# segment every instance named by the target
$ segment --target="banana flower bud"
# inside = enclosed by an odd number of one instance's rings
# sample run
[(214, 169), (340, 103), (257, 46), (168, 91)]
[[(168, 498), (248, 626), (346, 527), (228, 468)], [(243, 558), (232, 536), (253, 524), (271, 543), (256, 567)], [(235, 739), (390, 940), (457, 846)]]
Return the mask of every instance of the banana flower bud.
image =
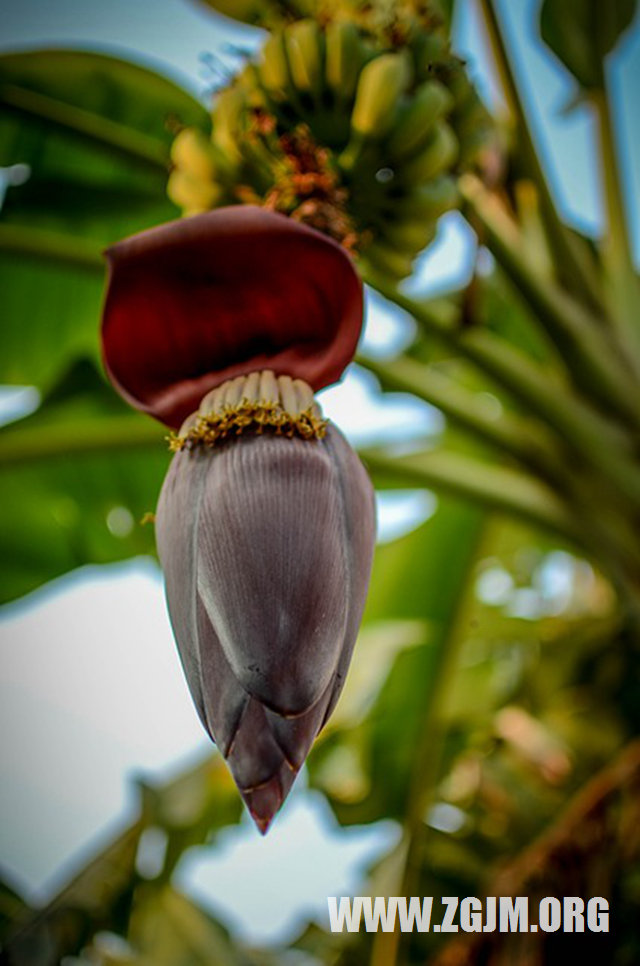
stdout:
[(375, 534), (373, 490), (361, 462), (337, 429), (324, 420), (312, 392), (338, 379), (354, 353), (362, 320), (362, 289), (348, 255), (333, 241), (280, 215), (247, 206), (219, 210), (156, 228), (120, 243), (109, 251), (110, 273), (102, 329), (105, 366), (117, 389), (134, 405), (180, 431), (172, 437), (173, 459), (161, 491), (156, 517), (157, 546), (165, 577), (168, 607), (185, 675), (202, 723), (226, 759), (241, 794), (260, 830), (265, 832), (335, 704), (345, 679), (366, 598)]

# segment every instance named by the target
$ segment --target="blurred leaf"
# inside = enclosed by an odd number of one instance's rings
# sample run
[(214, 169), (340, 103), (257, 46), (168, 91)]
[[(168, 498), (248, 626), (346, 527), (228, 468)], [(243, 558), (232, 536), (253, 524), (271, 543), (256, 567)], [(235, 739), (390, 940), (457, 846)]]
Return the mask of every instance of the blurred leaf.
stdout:
[(31, 174), (24, 184), (8, 186), (0, 219), (0, 283), (3, 293), (3, 352), (0, 361), (0, 381), (48, 386), (77, 354), (98, 354), (97, 337), (104, 275), (99, 256), (101, 249), (122, 237), (178, 216), (165, 194), (173, 124), (206, 124), (206, 110), (172, 82), (144, 68), (111, 57), (86, 52), (46, 50), (0, 57), (0, 166), (28, 165)]
[(232, 778), (221, 755), (209, 755), (198, 767), (186, 772), (176, 781), (158, 788), (144, 781), (139, 781), (143, 814), (147, 826), (162, 829), (166, 836), (166, 848), (162, 868), (156, 877), (159, 882), (167, 882), (187, 849), (205, 844), (211, 837), (213, 831), (237, 823), (242, 812), (242, 805)]
[(456, 6), (456, 0), (437, 0), (433, 7), (439, 10), (449, 26), (452, 23)]
[(29, 915), (31, 911), (27, 903), (17, 891), (8, 882), (0, 872), (0, 950), (13, 923), (24, 919)]
[(541, 331), (533, 315), (517, 290), (503, 273), (498, 270), (487, 275), (477, 277), (473, 304), (467, 304), (469, 324), (489, 329), (540, 362), (553, 364), (557, 363), (557, 351)]
[(224, 760), (218, 753), (214, 751), (183, 772), (176, 778), (160, 786), (148, 780), (139, 780), (138, 785), (141, 795), (141, 812), (145, 826), (149, 828), (160, 828), (167, 834), (168, 842), (162, 869), (154, 878), (159, 882), (165, 882), (173, 870), (178, 859), (188, 848), (211, 841), (216, 831), (239, 822), (242, 812), (242, 804), (235, 785)]
[(575, 540), (579, 539), (576, 523), (568, 507), (551, 488), (528, 473), (469, 457), (465, 454), (443, 448), (393, 456), (386, 450), (363, 450), (361, 454), (375, 486), (382, 489), (393, 488), (404, 488), (408, 485), (431, 487), (442, 493), (461, 497), (475, 505), (509, 514), (527, 522), (559, 534), (565, 539)]
[[(595, 962), (629, 964), (637, 962), (637, 928), (627, 931), (631, 922), (637, 926), (637, 873), (640, 856), (639, 814), (640, 764), (640, 742), (636, 739), (625, 746), (578, 790), (557, 812), (554, 820), (538, 838), (530, 837), (523, 845), (522, 851), (501, 867), (496, 875), (486, 878), (484, 887), (490, 895), (529, 896), (529, 909), (536, 908), (543, 897), (554, 892), (565, 895), (607, 896), (618, 925), (614, 935), (608, 929), (591, 939), (587, 958)], [(490, 962), (520, 964), (561, 962), (568, 948), (555, 937), (542, 931), (515, 938), (499, 933), (457, 937), (443, 956), (429, 961), (441, 966), (461, 962), (472, 965)], [(620, 941), (619, 926), (626, 939)]]
[(378, 695), (398, 654), (404, 650), (420, 644), (429, 635), (426, 623), (418, 620), (401, 620), (397, 621), (377, 621), (363, 627), (359, 635), (358, 648), (354, 656), (345, 685), (337, 706), (323, 732), (324, 736), (335, 729), (354, 726), (364, 719)]
[[(428, 736), (424, 734), (425, 720), (430, 714), (436, 682), (471, 563), (474, 558), (483, 517), (483, 513), (455, 501), (442, 499), (433, 517), (409, 535), (377, 548), (365, 619), (365, 631), (380, 620), (421, 621), (426, 633), (419, 644), (400, 651), (369, 715), (360, 727), (330, 736), (310, 757), (310, 774), (328, 792), (339, 820), (345, 824), (373, 821), (384, 817), (405, 818), (416, 759)], [(331, 755), (343, 741), (357, 755), (367, 780), (361, 798), (355, 799), (350, 786), (342, 802), (335, 786), (327, 781), (327, 764)]]
[[(538, 194), (540, 215), (548, 236), (555, 271), (563, 286), (593, 312), (600, 314), (604, 308), (600, 275), (594, 268), (593, 259), (585, 239), (577, 236), (561, 220), (532, 133), (529, 112), (522, 99), (520, 91), (519, 71), (516, 67), (512, 45), (507, 36), (499, 13), (497, 0), (481, 0), (481, 7), (493, 54), (495, 75), (499, 78), (504, 98), (515, 123), (514, 135), (511, 147), (511, 162), (506, 181), (523, 177), (535, 184)], [(571, 31), (573, 21), (567, 15), (566, 24)], [(568, 10), (565, 5), (560, 12)]]
[(135, 880), (135, 859), (142, 828), (141, 822), (136, 822), (108, 844), (106, 848), (83, 868), (73, 879), (46, 907), (33, 913), (25, 920), (21, 918), (14, 922), (14, 929), (3, 951), (8, 966), (23, 966), (28, 963), (36, 963), (40, 966), (57, 966), (63, 954), (78, 951), (95, 929), (108, 925), (113, 929), (124, 929), (126, 922), (126, 912)]
[(632, 22), (637, 8), (636, 0), (545, 0), (541, 9), (540, 26), (542, 38), (584, 89), (602, 88), (603, 83), (603, 60), (615, 47), (620, 37)]
[[(323, 929), (316, 923), (311, 922), (291, 947), (294, 951), (299, 951), (304, 955), (294, 958), (292, 955), (290, 966), (318, 966), (323, 963), (329, 966), (360, 966), (370, 962), (371, 934), (362, 929), (357, 932), (332, 933)], [(287, 966), (289, 961), (282, 956), (282, 966)]]
[[(8, 966), (23, 966), (32, 963), (42, 966), (56, 966), (64, 956), (79, 952), (99, 930), (108, 929), (120, 936), (127, 935), (132, 904), (136, 898), (144, 902), (145, 896), (170, 895), (162, 915), (170, 915), (177, 929), (181, 921), (191, 934), (197, 951), (202, 952), (204, 938), (219, 937), (224, 949), (225, 931), (198, 910), (186, 899), (174, 893), (158, 893), (158, 886), (146, 883), (138, 866), (141, 841), (145, 831), (156, 828), (157, 812), (170, 811), (169, 803), (185, 800), (189, 803), (187, 812), (183, 814), (184, 828), (192, 833), (182, 842), (182, 851), (193, 841), (193, 829), (199, 829), (198, 836), (200, 840), (216, 831), (239, 820), (242, 805), (222, 757), (214, 753), (163, 786), (144, 785), (138, 817), (80, 870), (64, 888), (42, 909), (20, 915), (12, 923), (11, 937), (3, 951)], [(146, 966), (164, 963), (200, 963), (200, 959), (160, 959), (155, 956), (143, 960)], [(210, 958), (208, 962), (233, 963), (237, 960)], [(156, 810), (148, 806), (152, 794)], [(189, 935), (185, 935), (185, 948), (189, 950)], [(154, 929), (159, 930), (160, 922), (156, 919)], [(166, 861), (171, 860), (169, 848)]]
[(145, 512), (153, 511), (169, 457), (161, 427), (130, 409), (104, 382), (91, 362), (77, 362), (33, 415), (0, 429), (0, 602), (11, 600), (72, 569), (91, 563), (105, 563), (154, 552), (154, 527), (139, 524)]
[(364, 617), (365, 626), (371, 622), (385, 619), (424, 620), (432, 629), (434, 624), (443, 625), (447, 623), (455, 607), (462, 577), (466, 574), (469, 550), (474, 550), (481, 514), (456, 500), (443, 498), (439, 500), (437, 509), (433, 516), (420, 527), (403, 537), (377, 548), (367, 606)]
[(142, 954), (144, 961), (155, 966), (210, 966), (214, 963), (218, 966), (247, 966), (248, 960), (235, 946), (226, 930), (210, 915), (184, 895), (168, 886), (159, 890), (152, 887), (146, 892), (141, 892), (141, 900), (134, 909), (129, 936), (130, 943)]

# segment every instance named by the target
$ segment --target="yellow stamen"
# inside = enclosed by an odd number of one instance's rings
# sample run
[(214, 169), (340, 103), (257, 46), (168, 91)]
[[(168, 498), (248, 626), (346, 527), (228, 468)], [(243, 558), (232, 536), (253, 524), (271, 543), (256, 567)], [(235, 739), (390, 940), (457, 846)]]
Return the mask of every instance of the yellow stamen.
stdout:
[(299, 379), (294, 382), (287, 376), (276, 377), (270, 370), (230, 380), (206, 395), (198, 412), (189, 416), (178, 433), (169, 438), (170, 450), (177, 451), (202, 446), (212, 447), (221, 442), (248, 433), (258, 435), (268, 432), (291, 438), (296, 437), (308, 440), (320, 439), (325, 436), (327, 425), (308, 385)]

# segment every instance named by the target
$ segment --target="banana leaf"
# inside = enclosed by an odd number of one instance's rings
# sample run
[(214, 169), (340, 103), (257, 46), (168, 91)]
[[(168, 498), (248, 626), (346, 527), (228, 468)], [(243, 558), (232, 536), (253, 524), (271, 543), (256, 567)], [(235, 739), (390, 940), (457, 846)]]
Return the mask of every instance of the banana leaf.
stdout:
[(154, 554), (154, 527), (140, 525), (145, 512), (152, 512), (170, 456), (160, 426), (126, 406), (100, 376), (92, 362), (79, 359), (44, 399), (41, 408), (33, 414), (0, 430), (0, 576), (0, 601), (5, 602), (27, 593), (50, 580), (82, 565), (112, 562), (141, 554)]
[(97, 359), (97, 336), (104, 272), (100, 251), (123, 236), (178, 216), (165, 191), (169, 162), (169, 148), (177, 124), (206, 124), (206, 110), (173, 82), (145, 68), (104, 55), (78, 51), (44, 50), (0, 57), (0, 167), (16, 170), (14, 166), (28, 166), (29, 177), (21, 183), (7, 186), (0, 216), (0, 287), (3, 293), (2, 354), (0, 361), (0, 382), (50, 387), (74, 357), (90, 354)]

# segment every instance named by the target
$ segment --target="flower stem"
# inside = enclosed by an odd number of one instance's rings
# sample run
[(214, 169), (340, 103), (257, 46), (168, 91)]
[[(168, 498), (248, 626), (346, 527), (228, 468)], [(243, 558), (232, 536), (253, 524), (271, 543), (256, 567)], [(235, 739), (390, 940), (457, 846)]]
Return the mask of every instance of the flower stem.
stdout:
[(384, 280), (370, 276), (366, 279), (380, 294), (413, 316), (420, 326), (471, 362), (511, 395), (530, 415), (539, 417), (552, 428), (570, 449), (588, 463), (597, 465), (600, 473), (636, 501), (640, 500), (640, 472), (633, 458), (633, 439), (618, 425), (613, 423), (573, 392), (554, 370), (544, 369), (522, 352), (502, 339), (483, 329), (462, 330), (426, 305), (402, 294), (392, 285)]
[(488, 443), (524, 465), (539, 471), (558, 458), (554, 450), (552, 439), (546, 435), (543, 428), (524, 418), (505, 412), (494, 418), (487, 416), (483, 411), (483, 401), (477, 393), (465, 389), (449, 377), (432, 366), (427, 366), (407, 357), (399, 357), (391, 361), (380, 363), (368, 358), (358, 358), (358, 362), (378, 377), (384, 389), (410, 393), (436, 407), (447, 417), (477, 438)]
[(610, 313), (629, 361), (640, 381), (640, 323), (638, 319), (638, 306), (640, 298), (640, 288), (633, 264), (625, 208), (616, 155), (615, 134), (606, 90), (595, 90), (589, 95), (599, 122), (602, 189), (606, 213), (606, 232), (600, 249), (605, 273)]
[(548, 279), (539, 276), (526, 255), (519, 230), (497, 198), (474, 175), (464, 175), (459, 182), (460, 191), (474, 222), (479, 223), (485, 242), (502, 268), (532, 309), (535, 318), (545, 330), (566, 360), (576, 381), (588, 381), (588, 388), (604, 403), (640, 429), (640, 388), (626, 359), (613, 345), (597, 319), (579, 303)]
[(435, 488), (467, 499), (486, 508), (504, 512), (550, 531), (566, 540), (580, 542), (580, 526), (567, 505), (548, 488), (534, 478), (520, 471), (492, 465), (459, 453), (437, 450), (393, 457), (388, 451), (366, 450), (359, 453), (372, 474), (377, 487), (401, 487), (410, 484)]
[(516, 135), (528, 176), (534, 181), (540, 196), (542, 213), (561, 276), (565, 274), (570, 290), (578, 297), (583, 297), (591, 310), (597, 313), (603, 309), (603, 294), (600, 289), (594, 263), (559, 218), (549, 185), (537, 151), (529, 122), (530, 113), (525, 109), (505, 40), (504, 31), (496, 10), (496, 0), (479, 0), (487, 29), (492, 50), (493, 60), (502, 89), (503, 95), (517, 131)]

